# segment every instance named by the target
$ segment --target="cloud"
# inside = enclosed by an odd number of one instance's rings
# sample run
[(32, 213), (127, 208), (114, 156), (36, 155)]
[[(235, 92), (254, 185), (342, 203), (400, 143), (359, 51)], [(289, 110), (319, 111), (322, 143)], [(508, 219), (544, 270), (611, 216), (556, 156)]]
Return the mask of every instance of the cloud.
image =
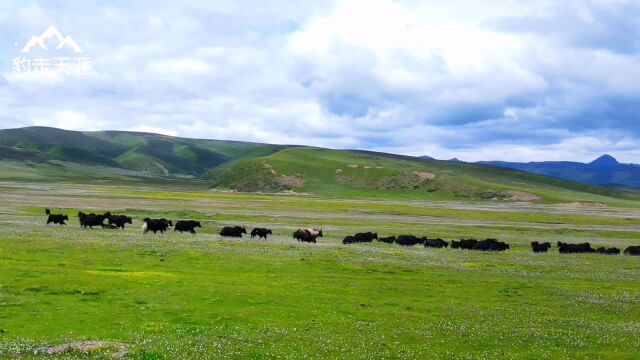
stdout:
[[(522, 161), (548, 159), (589, 160), (606, 151), (626, 161), (637, 161), (640, 126), (636, 118), (640, 96), (640, 25), (640, 7), (634, 1), (538, 1), (525, 3), (506, 0), (468, 1), (402, 0), (276, 1), (263, 4), (248, 0), (205, 2), (187, 0), (178, 4), (163, 2), (51, 2), (8, 0), (0, 5), (0, 22), (0, 118), (2, 128), (36, 124), (86, 130), (113, 129), (149, 131), (182, 136), (367, 149), (468, 160), (502, 159)], [(24, 43), (50, 26), (55, 24), (65, 37), (70, 34), (92, 60), (95, 73), (89, 77), (63, 77), (19, 76), (11, 73), (11, 61)]]
[(177, 136), (177, 131), (169, 130), (157, 127), (145, 125), (138, 125), (136, 126), (125, 130), (136, 132), (152, 133), (165, 135), (170, 136)]

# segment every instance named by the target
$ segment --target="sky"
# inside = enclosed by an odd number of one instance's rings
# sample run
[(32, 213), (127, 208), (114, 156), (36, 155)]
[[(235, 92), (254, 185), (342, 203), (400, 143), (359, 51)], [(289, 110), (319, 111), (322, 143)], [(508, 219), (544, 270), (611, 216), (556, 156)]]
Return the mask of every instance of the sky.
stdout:
[[(306, 145), (343, 149), (366, 149), (442, 159), (528, 161), (559, 160), (589, 161), (606, 152), (625, 162), (640, 163), (640, 2), (621, 0), (534, 0), (530, 1), (494, 0), (402, 1), (380, 0), (323, 0), (263, 1), (231, 0), (132, 1), (118, 0), (57, 1), (1, 0), (0, 5), (0, 129), (37, 125), (77, 130), (126, 130), (152, 132), (188, 137)], [(22, 47), (52, 26), (73, 39), (83, 52), (77, 53), (68, 47), (56, 51), (57, 40), (46, 40), (47, 51), (37, 46), (25, 54)], [(66, 58), (68, 67), (84, 62), (86, 68), (44, 73), (14, 67), (15, 59), (29, 59), (32, 68), (39, 57), (50, 59), (49, 70), (53, 69), (54, 58)]]

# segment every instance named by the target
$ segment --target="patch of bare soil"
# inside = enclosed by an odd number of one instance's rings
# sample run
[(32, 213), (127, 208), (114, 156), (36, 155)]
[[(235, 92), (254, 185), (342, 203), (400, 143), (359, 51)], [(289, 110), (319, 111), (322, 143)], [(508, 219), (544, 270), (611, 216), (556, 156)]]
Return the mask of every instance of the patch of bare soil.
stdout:
[(429, 181), (435, 179), (436, 177), (434, 174), (426, 172), (415, 172), (414, 174), (418, 176), (421, 180), (425, 181)]
[(586, 208), (607, 208), (609, 207), (605, 204), (597, 202), (587, 201), (579, 201), (577, 202), (569, 203), (561, 205), (564, 207), (575, 209)]
[(348, 167), (353, 168), (357, 168), (360, 167), (356, 164), (349, 164)]
[(537, 195), (525, 192), (515, 191), (505, 191), (507, 192), (505, 193), (509, 195), (509, 200), (511, 200), (523, 202), (536, 202), (540, 200), (541, 198)]
[(288, 187), (295, 188), (299, 188), (303, 186), (305, 181), (301, 178), (294, 176), (290, 176), (282, 175), (278, 180), (280, 183)]
[(106, 349), (112, 349), (116, 352), (110, 356), (114, 359), (121, 359), (125, 357), (129, 349), (129, 345), (122, 343), (99, 341), (81, 341), (53, 346), (41, 349), (37, 351), (37, 354), (48, 355), (59, 355), (71, 351), (83, 353), (88, 353), (94, 351)]

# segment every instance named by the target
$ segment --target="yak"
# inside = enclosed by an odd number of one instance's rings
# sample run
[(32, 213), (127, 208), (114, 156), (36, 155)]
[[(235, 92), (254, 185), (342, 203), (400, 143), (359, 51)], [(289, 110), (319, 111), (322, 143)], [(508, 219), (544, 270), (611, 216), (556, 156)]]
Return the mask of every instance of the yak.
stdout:
[(640, 246), (630, 246), (625, 249), (624, 254), (627, 255), (636, 256), (640, 256)]
[(429, 239), (427, 238), (424, 243), (425, 248), (426, 247), (439, 248), (447, 248), (449, 244), (445, 241), (439, 238), (433, 239)]
[(321, 229), (317, 229), (313, 228), (315, 229), (299, 229), (294, 232), (293, 237), (295, 239), (299, 242), (309, 242), (316, 243), (318, 237), (323, 237), (323, 230)]
[(220, 232), (220, 235), (226, 237), (242, 237), (242, 234), (247, 234), (246, 228), (244, 227), (239, 226), (235, 226), (233, 227), (223, 227)]
[(343, 239), (343, 244), (351, 244), (355, 243), (372, 242), (374, 239), (378, 241), (378, 237), (377, 233), (367, 232), (365, 233), (356, 233), (356, 234), (352, 236), (348, 236)]
[(398, 245), (407, 246), (412, 246), (418, 244), (424, 244), (426, 240), (426, 237), (424, 237), (420, 238), (413, 235), (401, 235), (396, 238), (396, 242)]
[(620, 249), (613, 247), (608, 248), (602, 247), (600, 247), (596, 249), (596, 253), (600, 254), (609, 255), (619, 255), (620, 253)]
[(386, 237), (378, 238), (378, 241), (391, 244), (392, 242), (393, 244), (396, 240), (396, 237), (394, 236), (389, 236), (391, 237)]
[(158, 232), (163, 233), (173, 226), (172, 220), (163, 219), (165, 218), (159, 219), (154, 219), (146, 218), (142, 220), (144, 223), (142, 228), (143, 230), (143, 234), (147, 234), (150, 230), (155, 234)]
[(123, 229), (124, 231), (125, 225), (126, 224), (132, 224), (132, 218), (124, 215), (110, 215), (107, 220), (109, 225), (115, 225), (116, 230), (117, 229)]
[(270, 229), (262, 228), (254, 228), (251, 232), (251, 236), (249, 237), (254, 238), (256, 235), (260, 239), (264, 238), (266, 240), (268, 235), (273, 233), (272, 232)]
[(177, 221), (174, 227), (174, 232), (178, 231), (181, 233), (185, 232), (189, 232), (194, 235), (196, 234), (195, 227), (201, 228), (202, 227), (200, 222), (199, 221), (189, 220), (180, 220), (178, 221)]
[(473, 247), (472, 250), (485, 251), (504, 251), (510, 248), (509, 244), (504, 243), (499, 241), (495, 239), (488, 239), (477, 242)]
[(531, 241), (531, 245), (533, 252), (538, 253), (547, 253), (551, 245), (549, 242), (540, 243), (536, 241), (532, 242)]
[(81, 227), (93, 229), (94, 226), (98, 226), (103, 227), (105, 219), (106, 220), (112, 215), (108, 212), (101, 215), (97, 215), (93, 213), (89, 214), (86, 214), (80, 211), (78, 215)]
[(596, 251), (591, 247), (590, 243), (570, 244), (562, 242), (558, 242), (559, 253), (563, 254), (574, 253), (593, 253)]
[(69, 220), (69, 219), (67, 215), (59, 214), (52, 214), (50, 210), (49, 208), (45, 209), (45, 212), (47, 216), (47, 225), (51, 224), (51, 223), (55, 224), (66, 225), (68, 225), (64, 222)]
[(454, 249), (462, 249), (471, 250), (478, 242), (477, 240), (473, 239), (462, 239), (459, 241), (452, 240), (451, 243), (451, 248)]

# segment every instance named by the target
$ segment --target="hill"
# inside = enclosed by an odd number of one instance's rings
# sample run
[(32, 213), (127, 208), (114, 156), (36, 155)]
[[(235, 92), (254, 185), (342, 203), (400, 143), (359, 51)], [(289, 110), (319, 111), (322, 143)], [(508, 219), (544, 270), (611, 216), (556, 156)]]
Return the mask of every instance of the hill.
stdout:
[(637, 194), (624, 191), (589, 186), (503, 168), (455, 162), (419, 159), (410, 157), (358, 151), (343, 151), (313, 148), (288, 148), (268, 156), (247, 159), (214, 169), (207, 176), (217, 188), (253, 192), (291, 191), (339, 197), (361, 197), (435, 199), (443, 200), (452, 199), (542, 201), (607, 201), (606, 197), (638, 198)]
[(41, 165), (62, 166), (66, 163), (79, 165), (108, 167), (131, 171), (139, 175), (152, 176), (183, 176), (198, 177), (215, 167), (232, 160), (271, 154), (282, 147), (271, 145), (228, 141), (187, 139), (154, 134), (114, 131), (92, 132), (79, 132), (43, 127), (31, 127), (27, 128), (0, 130), (0, 160), (30, 161)]
[(640, 165), (619, 163), (615, 158), (609, 155), (604, 155), (589, 163), (571, 162), (566, 161), (546, 162), (534, 162), (524, 163), (492, 161), (480, 162), (480, 164), (490, 165), (516, 169), (529, 172), (592, 185), (623, 188), (640, 188)]
[(116, 131), (78, 132), (42, 127), (31, 127), (18, 129), (0, 130), (0, 180), (60, 181), (83, 182), (89, 180), (120, 182), (171, 182), (246, 192), (285, 192), (306, 193), (324, 196), (356, 198), (393, 198), (447, 200), (504, 200), (553, 202), (590, 201), (609, 203), (617, 199), (640, 199), (640, 193), (583, 185), (576, 183), (499, 167), (450, 161), (443, 161), (361, 150), (333, 150), (303, 147), (228, 141), (180, 138), (154, 134)]

